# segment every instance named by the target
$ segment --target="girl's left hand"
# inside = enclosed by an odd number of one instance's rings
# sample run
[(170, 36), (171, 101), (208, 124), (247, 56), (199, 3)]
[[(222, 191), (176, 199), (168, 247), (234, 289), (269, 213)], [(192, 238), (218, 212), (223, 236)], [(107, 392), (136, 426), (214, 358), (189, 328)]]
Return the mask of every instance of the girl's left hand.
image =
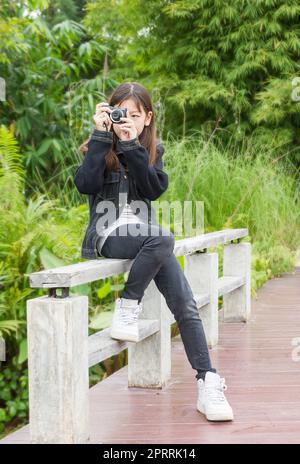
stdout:
[(137, 135), (137, 130), (132, 119), (127, 117), (123, 117), (119, 119), (123, 121), (125, 121), (121, 124), (114, 124), (114, 129), (118, 136), (120, 140), (131, 140), (136, 138), (138, 134)]

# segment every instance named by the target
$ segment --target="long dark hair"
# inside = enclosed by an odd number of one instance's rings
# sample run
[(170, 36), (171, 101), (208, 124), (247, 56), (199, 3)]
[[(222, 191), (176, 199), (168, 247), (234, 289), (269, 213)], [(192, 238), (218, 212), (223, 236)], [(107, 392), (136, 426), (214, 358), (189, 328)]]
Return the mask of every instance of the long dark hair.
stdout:
[[(155, 163), (157, 156), (157, 142), (155, 116), (150, 94), (142, 85), (136, 82), (127, 82), (119, 85), (113, 92), (107, 101), (112, 106), (118, 105), (127, 99), (130, 98), (134, 100), (139, 110), (143, 107), (145, 112), (152, 111), (152, 116), (150, 124), (144, 127), (143, 131), (139, 136), (139, 142), (148, 150), (149, 156), (149, 164), (152, 165)], [(116, 150), (116, 145), (118, 138), (112, 127), (113, 139), (113, 143), (111, 148), (105, 157), (107, 170), (119, 170), (119, 159), (115, 152)], [(80, 145), (79, 149), (81, 153), (85, 154), (88, 149), (87, 145), (90, 139), (89, 137)]]

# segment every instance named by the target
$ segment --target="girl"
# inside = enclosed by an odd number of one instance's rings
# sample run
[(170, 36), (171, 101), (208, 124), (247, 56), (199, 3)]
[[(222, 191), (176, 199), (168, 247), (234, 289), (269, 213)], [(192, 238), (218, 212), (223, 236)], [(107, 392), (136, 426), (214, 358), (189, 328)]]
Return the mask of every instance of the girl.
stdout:
[[(110, 97), (108, 103), (104, 102), (97, 105), (94, 120), (96, 126), (90, 138), (81, 145), (80, 149), (85, 155), (82, 165), (75, 172), (75, 185), (81, 193), (89, 194), (90, 204), (90, 222), (84, 240), (82, 249), (84, 257), (96, 257), (100, 255), (110, 258), (134, 259), (123, 291), (115, 303), (115, 308), (110, 333), (112, 338), (134, 341), (138, 341), (138, 315), (142, 308), (141, 300), (147, 287), (152, 279), (163, 296), (177, 323), (188, 359), (193, 369), (197, 370), (198, 399), (197, 408), (209, 420), (220, 421), (233, 419), (233, 412), (223, 392), (226, 388), (225, 379), (219, 376), (211, 363), (203, 327), (191, 288), (174, 253), (174, 235), (159, 225), (154, 219), (148, 221), (148, 214), (151, 210), (151, 201), (159, 197), (168, 188), (168, 177), (163, 168), (162, 158), (164, 151), (163, 145), (157, 141), (156, 132), (155, 117), (150, 95), (141, 84), (128, 82), (118, 86)], [(107, 199), (111, 202), (112, 209), (117, 208), (117, 216), (108, 227), (96, 228), (96, 220), (104, 217), (96, 213), (95, 203), (107, 205)], [(122, 117), (119, 123), (112, 123), (109, 115), (112, 110), (107, 106), (127, 108), (126, 117)], [(142, 200), (145, 205), (146, 215), (138, 217), (134, 214), (131, 200)], [(128, 194), (128, 203), (119, 203), (120, 192)], [(139, 231), (139, 235), (130, 233), (134, 225)]]

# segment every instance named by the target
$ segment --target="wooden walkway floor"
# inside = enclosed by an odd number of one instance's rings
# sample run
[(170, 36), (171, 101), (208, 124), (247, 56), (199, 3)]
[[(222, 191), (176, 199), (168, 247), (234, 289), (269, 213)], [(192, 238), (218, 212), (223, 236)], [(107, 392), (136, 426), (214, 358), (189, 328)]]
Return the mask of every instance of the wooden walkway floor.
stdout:
[[(252, 317), (248, 323), (221, 323), (219, 345), (211, 350), (213, 365), (226, 380), (228, 388), (226, 395), (234, 410), (235, 418), (233, 422), (221, 423), (209, 423), (196, 409), (196, 400), (197, 396), (195, 372), (188, 363), (180, 337), (172, 338), (172, 378), (168, 387), (163, 390), (131, 388), (127, 387), (127, 366), (90, 389), (91, 409), (91, 443), (102, 443), (106, 444), (125, 443), (165, 444), (242, 443), (300, 443), (300, 361), (292, 360), (292, 340), (300, 337), (300, 267), (296, 267), (295, 273), (287, 274), (269, 281), (258, 291), (258, 298), (252, 301)], [(29, 428), (26, 426), (2, 439), (0, 443), (29, 443)]]

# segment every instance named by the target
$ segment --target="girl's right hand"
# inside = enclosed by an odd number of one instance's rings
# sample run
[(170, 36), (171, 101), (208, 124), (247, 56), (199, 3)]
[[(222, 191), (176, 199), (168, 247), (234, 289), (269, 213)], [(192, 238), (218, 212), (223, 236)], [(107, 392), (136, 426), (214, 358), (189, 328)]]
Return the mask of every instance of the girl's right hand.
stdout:
[(94, 122), (96, 126), (96, 129), (101, 130), (110, 130), (112, 125), (112, 122), (110, 118), (108, 113), (112, 113), (112, 110), (106, 106), (104, 105), (110, 105), (106, 102), (103, 102), (96, 105), (96, 111), (93, 117)]

